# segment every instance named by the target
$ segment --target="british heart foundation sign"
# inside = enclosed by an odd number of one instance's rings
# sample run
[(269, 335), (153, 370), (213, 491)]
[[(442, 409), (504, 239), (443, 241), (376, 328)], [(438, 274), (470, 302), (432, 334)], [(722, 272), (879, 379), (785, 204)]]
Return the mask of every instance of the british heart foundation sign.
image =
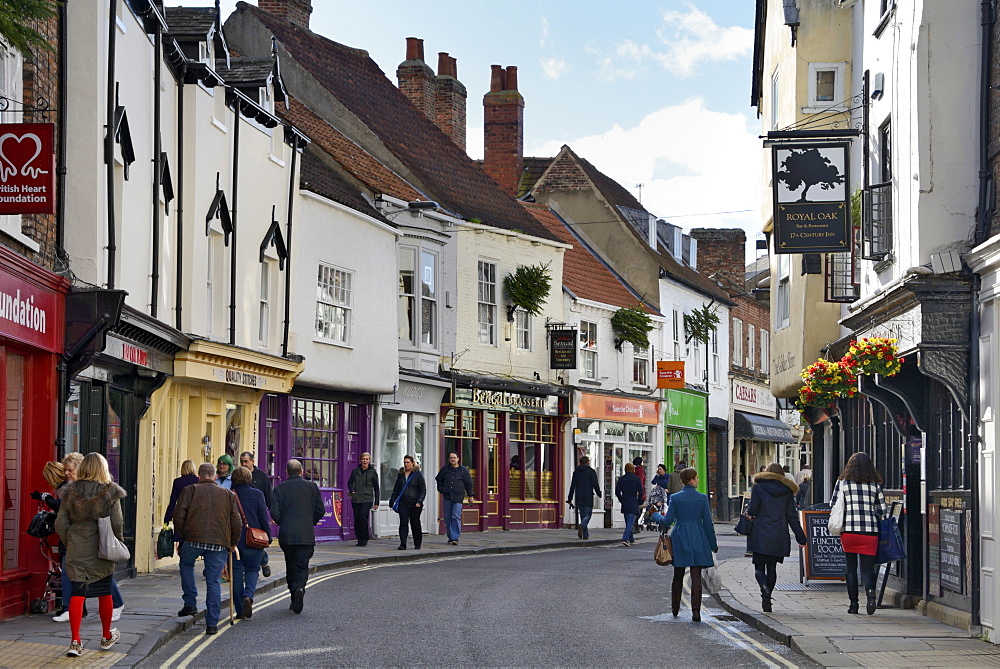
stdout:
[(852, 241), (848, 187), (848, 144), (842, 143), (807, 145), (773, 145), (774, 241), (775, 252), (780, 254), (842, 252), (850, 251)]
[(53, 124), (16, 123), (12, 124), (0, 124), (0, 215), (15, 214), (51, 214), (55, 213), (54, 182)]

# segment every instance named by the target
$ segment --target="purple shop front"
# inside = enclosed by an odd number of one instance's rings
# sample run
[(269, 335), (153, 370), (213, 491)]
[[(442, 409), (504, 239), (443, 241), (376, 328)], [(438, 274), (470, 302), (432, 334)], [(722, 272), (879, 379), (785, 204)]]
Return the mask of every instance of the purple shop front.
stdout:
[(355, 539), (352, 506), (345, 502), (346, 485), (351, 472), (359, 464), (361, 452), (371, 451), (371, 398), (366, 396), (330, 399), (315, 399), (323, 396), (318, 392), (308, 397), (267, 394), (262, 400), (260, 415), (260, 441), (257, 456), (257, 466), (269, 474), (275, 486), (287, 478), (285, 466), (289, 459), (296, 458), (303, 464), (303, 477), (316, 482), (320, 489), (325, 509), (324, 517), (316, 527), (316, 538), (318, 542)]

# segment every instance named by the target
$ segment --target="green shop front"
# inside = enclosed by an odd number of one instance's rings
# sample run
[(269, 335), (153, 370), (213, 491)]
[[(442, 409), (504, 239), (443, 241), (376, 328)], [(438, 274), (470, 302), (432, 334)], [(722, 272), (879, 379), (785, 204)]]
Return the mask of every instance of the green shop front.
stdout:
[(708, 494), (708, 489), (706, 441), (707, 435), (707, 392), (685, 389), (683, 390), (665, 390), (665, 397), (667, 405), (664, 418), (664, 459), (670, 469), (675, 469), (679, 463), (684, 462), (689, 467), (695, 468), (699, 473), (698, 491)]

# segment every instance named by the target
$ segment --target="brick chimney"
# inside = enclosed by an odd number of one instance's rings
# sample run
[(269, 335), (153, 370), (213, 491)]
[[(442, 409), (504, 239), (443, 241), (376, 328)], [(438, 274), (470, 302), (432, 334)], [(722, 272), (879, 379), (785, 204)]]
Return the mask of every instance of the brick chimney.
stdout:
[(715, 280), (721, 282), (725, 290), (742, 290), (745, 284), (745, 252), (746, 236), (744, 230), (737, 228), (722, 229), (710, 228), (696, 228), (691, 231), (690, 237), (697, 242), (699, 271), (706, 276), (716, 274)]
[(517, 88), (517, 66), (508, 66), (505, 71), (500, 65), (492, 65), (490, 90), (484, 97), (484, 131), (485, 137), (484, 170), (507, 194), (516, 195), (523, 171), (523, 118), (524, 100)]
[(286, 19), (292, 23), (309, 30), (310, 16), (313, 10), (311, 0), (258, 0), (258, 4), (259, 8), (272, 14)]
[(457, 78), (457, 60), (444, 51), (439, 54), (435, 94), (435, 115), (433, 119), (437, 126), (459, 146), (464, 153), (466, 150), (466, 116), (467, 94), (466, 88)]
[(435, 105), (436, 91), (436, 82), (433, 70), (424, 61), (423, 40), (415, 37), (406, 37), (406, 59), (397, 68), (397, 77), (399, 89), (410, 101), (417, 108), (432, 120), (436, 119)]

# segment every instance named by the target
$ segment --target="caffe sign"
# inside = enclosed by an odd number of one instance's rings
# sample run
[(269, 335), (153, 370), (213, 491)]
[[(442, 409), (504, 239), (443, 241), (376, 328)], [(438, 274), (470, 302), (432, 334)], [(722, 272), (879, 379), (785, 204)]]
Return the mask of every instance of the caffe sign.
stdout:
[(455, 405), (522, 413), (527, 413), (549, 415), (558, 415), (559, 397), (554, 395), (540, 396), (518, 393), (477, 388), (457, 388), (455, 392)]

